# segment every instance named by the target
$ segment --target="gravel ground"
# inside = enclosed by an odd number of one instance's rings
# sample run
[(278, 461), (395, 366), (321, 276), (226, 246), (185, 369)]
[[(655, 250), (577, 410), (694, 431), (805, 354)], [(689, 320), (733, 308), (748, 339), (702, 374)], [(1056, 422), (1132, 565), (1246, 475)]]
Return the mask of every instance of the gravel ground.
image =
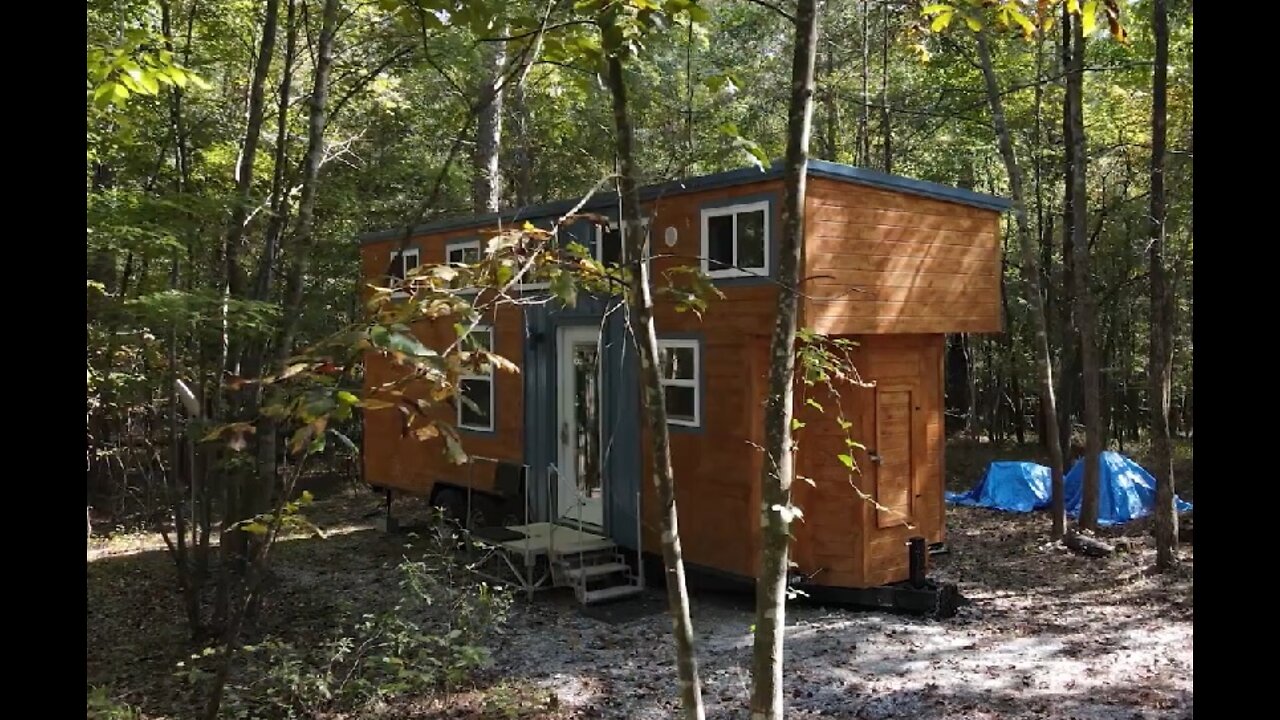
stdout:
[[(1189, 570), (1172, 579), (1145, 577), (1151, 554), (1142, 544), (1109, 561), (1084, 560), (1039, 540), (1037, 518), (1011, 518), (979, 510), (957, 509), (952, 512), (952, 555), (940, 559), (934, 576), (958, 582), (971, 603), (947, 621), (800, 604), (788, 609), (785, 692), (789, 717), (860, 718), (1074, 718), (1085, 719), (1190, 717), (1192, 712), (1192, 617)], [(664, 595), (652, 590), (641, 603), (652, 613), (617, 625), (585, 617), (570, 599), (548, 600), (518, 614), (502, 654), (501, 675), (525, 679), (556, 694), (562, 708), (578, 710), (581, 717), (655, 719), (672, 717), (675, 686)], [(747, 718), (752, 614), (748, 598), (699, 594), (693, 611), (708, 718)]]
[[(934, 558), (933, 577), (956, 582), (970, 602), (955, 619), (940, 621), (795, 603), (788, 610), (785, 690), (790, 718), (1048, 718), (1111, 719), (1192, 717), (1192, 549), (1184, 548), (1184, 568), (1173, 577), (1149, 576), (1153, 552), (1140, 527), (1129, 531), (1126, 551), (1106, 560), (1085, 559), (1048, 543), (1043, 516), (1013, 516), (960, 507), (949, 512), (950, 554)], [(540, 596), (531, 606), (519, 601), (497, 653), (498, 662), (476, 691), (443, 698), (413, 699), (388, 710), (396, 718), (671, 718), (675, 708), (674, 664), (664, 594), (650, 590), (641, 598), (584, 614), (565, 589)], [(167, 558), (149, 539), (121, 537), (93, 542), (90, 549), (87, 671), (90, 686), (106, 685), (149, 718), (188, 717), (173, 675), (174, 662), (188, 652)], [(373, 602), (396, 591), (395, 561), (403, 550), (403, 539), (374, 531), (364, 513), (377, 503), (366, 494), (319, 504), (316, 518), (335, 533), (327, 540), (285, 542), (276, 560), (280, 584), (264, 611), (277, 631), (321, 628), (342, 601)], [(708, 718), (745, 718), (749, 687), (751, 599), (740, 595), (695, 593), (693, 613)], [(506, 692), (499, 712), (492, 697)]]

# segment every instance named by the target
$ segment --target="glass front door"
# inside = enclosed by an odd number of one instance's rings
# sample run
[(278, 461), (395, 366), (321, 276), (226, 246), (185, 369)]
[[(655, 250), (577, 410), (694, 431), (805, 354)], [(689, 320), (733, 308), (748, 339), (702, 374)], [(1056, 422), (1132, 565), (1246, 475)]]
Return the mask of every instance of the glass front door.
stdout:
[(601, 442), (600, 335), (598, 326), (561, 328), (559, 335), (557, 427), (558, 451), (558, 509), (561, 521), (592, 528), (603, 528), (603, 480)]

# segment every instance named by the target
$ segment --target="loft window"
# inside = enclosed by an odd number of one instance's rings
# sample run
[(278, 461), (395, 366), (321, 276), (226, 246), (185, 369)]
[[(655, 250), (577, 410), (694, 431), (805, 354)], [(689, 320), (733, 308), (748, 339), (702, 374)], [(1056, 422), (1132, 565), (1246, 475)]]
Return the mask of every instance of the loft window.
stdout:
[(693, 427), (700, 427), (700, 349), (698, 340), (659, 340), (658, 360), (661, 384), (664, 394), (669, 424)]
[[(420, 253), (418, 248), (409, 248), (402, 252), (396, 251), (391, 252), (391, 273), (390, 278), (394, 284), (401, 284), (412, 270), (416, 269), (420, 263)], [(391, 297), (398, 298), (408, 297), (409, 293), (404, 290), (396, 290)]]
[[(493, 367), (488, 363), (478, 365), (473, 363), (459, 375), (459, 398), (457, 402), (457, 427), (470, 430), (490, 432), (494, 430), (494, 386)], [(470, 331), (463, 339), (464, 346), (469, 350), (482, 349), (488, 351), (492, 350), (492, 328), (479, 326)]]
[[(599, 225), (595, 226), (595, 246), (594, 255), (597, 260), (605, 264), (620, 264), (624, 261), (625, 249), (621, 232), (618, 221), (611, 220), (607, 227)], [(645, 234), (645, 244), (648, 248), (649, 217), (641, 217), (642, 230)]]
[(468, 241), (466, 242), (457, 242), (449, 243), (446, 247), (446, 260), (449, 265), (471, 265), (480, 261), (480, 248), (479, 241)]
[(701, 213), (702, 227), (702, 268), (711, 277), (735, 277), (765, 275), (769, 272), (768, 261), (770, 245), (769, 205), (766, 201), (705, 209)]
[[(446, 245), (446, 264), (451, 266), (466, 265), (474, 265), (480, 261), (480, 241), (462, 241), (460, 242), (453, 242)], [(475, 288), (461, 288), (460, 291), (473, 291)]]

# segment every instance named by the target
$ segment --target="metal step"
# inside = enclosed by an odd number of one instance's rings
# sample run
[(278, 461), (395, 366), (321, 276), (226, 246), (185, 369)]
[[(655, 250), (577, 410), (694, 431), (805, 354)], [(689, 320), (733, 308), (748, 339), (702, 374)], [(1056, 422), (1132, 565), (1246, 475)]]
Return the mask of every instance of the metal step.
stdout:
[(629, 564), (618, 562), (611, 562), (564, 569), (564, 575), (569, 579), (575, 581), (586, 578), (595, 578), (629, 570)]
[(571, 554), (558, 557), (555, 562), (560, 566), (566, 569), (572, 569), (583, 566), (610, 563), (624, 562), (624, 558), (619, 553), (611, 551), (595, 551), (590, 553)]
[(612, 586), (599, 589), (586, 591), (580, 595), (580, 600), (585, 604), (589, 604), (628, 597), (642, 593), (642, 589), (638, 584), (630, 584)]
[(583, 554), (604, 551), (615, 551), (617, 546), (612, 540), (604, 538), (597, 541), (588, 541), (577, 544), (558, 545), (549, 549), (549, 554), (557, 558), (564, 558), (565, 556)]

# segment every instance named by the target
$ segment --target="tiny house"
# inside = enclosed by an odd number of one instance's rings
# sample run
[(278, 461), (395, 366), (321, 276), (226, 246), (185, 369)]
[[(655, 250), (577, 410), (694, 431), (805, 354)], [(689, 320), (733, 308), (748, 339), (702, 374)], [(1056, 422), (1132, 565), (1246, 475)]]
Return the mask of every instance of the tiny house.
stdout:
[[(797, 402), (797, 418), (807, 422), (797, 455), (797, 473), (815, 481), (792, 485), (805, 519), (795, 525), (791, 555), (807, 587), (869, 589), (907, 580), (911, 568), (906, 545), (913, 536), (938, 544), (944, 540), (944, 334), (994, 333), (1002, 330), (1000, 215), (1008, 203), (998, 197), (829, 162), (811, 161), (807, 184), (800, 326), (858, 342), (853, 359), (867, 386), (841, 389), (853, 437), (867, 448), (855, 454), (861, 472), (854, 488), (836, 455), (845, 451), (844, 434), (832, 420)], [(677, 263), (698, 263), (723, 294), (699, 317), (659, 303), (656, 313), (683, 550), (689, 568), (745, 580), (755, 577), (759, 554), (761, 452), (769, 344), (774, 320), (783, 183), (780, 163), (768, 169), (740, 169), (641, 189), (655, 278)], [(641, 414), (636, 355), (620, 313), (605, 314), (608, 298), (582, 297), (571, 307), (546, 303), (499, 307), (479, 333), (521, 372), (468, 377), (460, 384), (470, 403), (457, 403), (455, 421), (467, 452), (523, 467), (536, 521), (603, 539), (610, 547), (659, 554), (660, 524)], [(578, 203), (576, 199), (502, 213), (440, 220), (416, 228), (404, 253), (398, 253), (404, 230), (373, 232), (360, 238), (363, 276), (370, 282), (381, 280), (394, 260), (399, 268), (473, 260), (499, 224), (552, 222)], [(494, 473), (449, 463), (438, 444), (402, 437), (396, 413), (374, 412), (365, 415), (364, 479), (378, 489), (429, 496), (441, 485), (493, 492)], [(607, 194), (590, 199), (582, 210), (611, 218), (608, 226), (582, 222), (560, 230), (606, 261), (619, 257), (618, 197)], [(393, 370), (375, 354), (366, 367), (367, 386), (386, 381)], [(444, 342), (453, 329), (425, 324), (417, 331), (425, 345)], [(520, 291), (535, 295), (544, 289), (532, 284)]]

